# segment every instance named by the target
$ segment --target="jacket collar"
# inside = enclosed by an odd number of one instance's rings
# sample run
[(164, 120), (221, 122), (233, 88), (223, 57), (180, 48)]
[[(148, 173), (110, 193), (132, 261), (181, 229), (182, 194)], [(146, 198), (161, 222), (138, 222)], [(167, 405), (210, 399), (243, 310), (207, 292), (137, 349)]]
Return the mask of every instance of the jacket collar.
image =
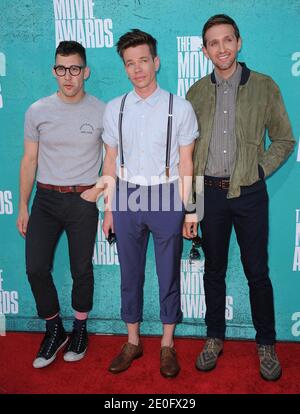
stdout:
[[(240, 85), (242, 85), (246, 84), (250, 76), (250, 71), (244, 62), (238, 62), (242, 67), (242, 71)], [(211, 82), (214, 84), (216, 84), (216, 77), (214, 71), (211, 74)]]

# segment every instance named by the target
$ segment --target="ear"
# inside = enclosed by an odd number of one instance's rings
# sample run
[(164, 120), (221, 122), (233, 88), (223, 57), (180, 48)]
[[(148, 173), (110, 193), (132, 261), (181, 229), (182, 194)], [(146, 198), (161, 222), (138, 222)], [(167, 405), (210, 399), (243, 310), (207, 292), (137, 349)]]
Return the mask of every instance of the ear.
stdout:
[(90, 67), (86, 66), (84, 69), (84, 80), (87, 80), (89, 78), (90, 74), (91, 70), (90, 72)]
[(160, 66), (160, 60), (159, 56), (157, 56), (154, 58), (155, 70), (157, 72)]
[(208, 54), (207, 50), (205, 46), (202, 46), (202, 50), (207, 59), (211, 59), (210, 58)]
[(52, 66), (52, 74), (56, 79), (57, 77), (57, 76), (54, 69), (53, 68)]
[(239, 52), (242, 46), (242, 41), (241, 36), (238, 40), (238, 50)]

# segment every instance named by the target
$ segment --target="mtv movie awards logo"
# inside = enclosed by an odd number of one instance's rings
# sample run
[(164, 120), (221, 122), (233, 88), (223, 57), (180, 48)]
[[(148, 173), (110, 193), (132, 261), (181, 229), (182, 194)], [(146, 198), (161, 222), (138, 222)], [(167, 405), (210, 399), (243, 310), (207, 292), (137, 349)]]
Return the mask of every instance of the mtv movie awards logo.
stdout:
[(294, 256), (293, 267), (293, 271), (300, 271), (300, 209), (296, 209), (296, 214), (295, 233), (295, 245)]
[(13, 214), (13, 210), (12, 195), (11, 191), (0, 191), (0, 215), (9, 215)]
[(10, 314), (18, 314), (19, 310), (18, 299), (18, 292), (16, 291), (8, 291), (4, 290), (3, 285), (4, 280), (3, 277), (3, 269), (0, 269), (0, 335), (5, 335), (5, 315)]
[[(203, 280), (204, 270), (204, 260), (195, 260), (191, 264), (189, 260), (181, 260), (181, 307), (184, 318), (204, 319), (206, 311), (205, 297)], [(233, 296), (226, 296), (226, 303), (225, 316), (226, 320), (233, 320)]]
[(177, 39), (178, 65), (178, 80), (177, 95), (184, 98), (189, 88), (197, 81), (208, 74), (212, 72), (213, 68), (212, 62), (206, 58), (202, 50), (202, 37), (198, 36), (178, 36)]
[(296, 77), (300, 76), (300, 52), (294, 52), (292, 55), (291, 60), (296, 63), (294, 63), (292, 64), (291, 71), (292, 75)]
[[(4, 54), (5, 53), (0, 52), (0, 76), (2, 77), (6, 76), (6, 58)], [(4, 103), (3, 102), (2, 91), (1, 82), (0, 85), (0, 109), (3, 108)]]
[(118, 255), (117, 253), (116, 244), (109, 245), (102, 230), (102, 219), (99, 215), (99, 218), (97, 232), (95, 246), (94, 245), (93, 264), (96, 265), (119, 265)]
[(86, 48), (112, 48), (114, 43), (112, 30), (113, 26), (112, 19), (109, 18), (101, 19), (94, 17), (94, 2), (91, 0), (53, 0), (55, 23), (56, 47), (62, 40), (75, 40), (80, 43)]

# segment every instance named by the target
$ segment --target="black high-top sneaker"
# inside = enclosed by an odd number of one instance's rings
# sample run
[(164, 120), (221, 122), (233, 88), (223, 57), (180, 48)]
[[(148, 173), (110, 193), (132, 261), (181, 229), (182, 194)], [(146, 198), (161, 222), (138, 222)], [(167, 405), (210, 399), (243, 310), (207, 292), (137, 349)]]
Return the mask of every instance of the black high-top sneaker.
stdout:
[(58, 351), (65, 345), (68, 339), (67, 335), (62, 324), (63, 323), (54, 323), (51, 327), (47, 326), (45, 335), (41, 343), (39, 351), (36, 358), (33, 362), (33, 368), (42, 368), (47, 366), (52, 363), (55, 359)]
[(73, 330), (71, 334), (70, 339), (68, 343), (64, 352), (64, 360), (67, 362), (73, 362), (81, 360), (84, 356), (87, 350), (88, 340), (88, 335), (86, 327), (86, 321), (75, 321)]

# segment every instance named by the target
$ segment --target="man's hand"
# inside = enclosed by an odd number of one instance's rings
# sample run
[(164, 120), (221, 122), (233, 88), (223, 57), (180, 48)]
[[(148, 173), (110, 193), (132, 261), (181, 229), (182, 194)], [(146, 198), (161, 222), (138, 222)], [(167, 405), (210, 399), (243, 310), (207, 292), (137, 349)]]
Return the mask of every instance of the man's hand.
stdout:
[(197, 216), (196, 214), (186, 214), (185, 216), (185, 220), (183, 226), (183, 237), (190, 239), (196, 236), (197, 234), (198, 223)]
[(29, 218), (28, 210), (26, 209), (24, 209), (19, 211), (17, 222), (16, 224), (19, 232), (21, 236), (25, 238), (26, 235)]
[(106, 238), (108, 238), (110, 228), (113, 234), (114, 233), (113, 220), (113, 216), (111, 211), (105, 211), (104, 216), (104, 218), (102, 226), (103, 230), (104, 233)]
[(88, 189), (81, 193), (80, 197), (87, 201), (92, 202), (96, 202), (98, 198), (101, 194), (103, 192), (103, 188), (99, 188), (93, 187), (89, 189)]

